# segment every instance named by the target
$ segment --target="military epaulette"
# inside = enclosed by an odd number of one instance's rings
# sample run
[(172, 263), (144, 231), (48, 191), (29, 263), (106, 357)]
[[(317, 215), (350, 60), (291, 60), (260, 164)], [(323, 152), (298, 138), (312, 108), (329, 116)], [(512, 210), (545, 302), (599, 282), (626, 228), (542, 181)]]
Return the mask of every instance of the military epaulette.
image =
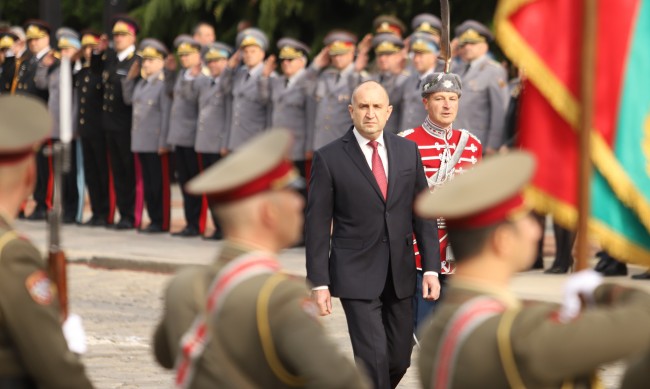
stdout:
[(201, 71), (202, 74), (208, 77), (212, 76), (211, 75), (209, 68), (205, 66), (202, 66)]
[(159, 76), (158, 74), (158, 78), (160, 81), (164, 81), (165, 80), (165, 76), (164, 72), (160, 72)]
[(408, 77), (413, 73), (411, 71), (404, 69), (406, 70), (402, 70), (401, 74)]
[(59, 51), (52, 51), (52, 53), (53, 57), (59, 60), (61, 59), (61, 52)]
[(126, 60), (130, 60), (135, 54), (135, 52), (131, 52), (126, 58)]
[(398, 136), (405, 137), (415, 132), (415, 130), (413, 129), (409, 129), (402, 131), (397, 134)]
[(478, 138), (468, 130), (464, 129), (458, 129), (458, 131), (465, 132), (472, 138), (480, 144), (481, 144), (481, 142), (479, 138)]
[(370, 74), (364, 69), (363, 71), (362, 69), (359, 73), (361, 77), (368, 78), (370, 77)]

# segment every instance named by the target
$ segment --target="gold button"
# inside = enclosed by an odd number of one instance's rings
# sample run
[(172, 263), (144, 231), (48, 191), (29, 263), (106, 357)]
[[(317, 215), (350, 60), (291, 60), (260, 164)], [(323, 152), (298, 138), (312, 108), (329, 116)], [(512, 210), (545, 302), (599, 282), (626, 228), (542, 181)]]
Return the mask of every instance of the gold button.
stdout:
[(109, 100), (113, 101), (114, 99), (114, 95), (110, 95), (109, 98)]
[(106, 111), (107, 109), (107, 105), (103, 105), (103, 110)]
[(87, 87), (85, 86), (83, 87), (82, 88), (82, 92), (85, 92), (83, 93), (87, 92)]
[(81, 108), (80, 111), (81, 114), (84, 114), (85, 113), (85, 109)]
[(80, 124), (82, 124), (82, 126), (85, 122), (86, 121), (82, 118), (81, 120), (80, 118)]
[(82, 97), (80, 101), (81, 103), (85, 103), (86, 100), (85, 97)]
[(89, 76), (86, 76), (84, 79), (85, 82), (89, 82), (90, 78), (89, 80)]

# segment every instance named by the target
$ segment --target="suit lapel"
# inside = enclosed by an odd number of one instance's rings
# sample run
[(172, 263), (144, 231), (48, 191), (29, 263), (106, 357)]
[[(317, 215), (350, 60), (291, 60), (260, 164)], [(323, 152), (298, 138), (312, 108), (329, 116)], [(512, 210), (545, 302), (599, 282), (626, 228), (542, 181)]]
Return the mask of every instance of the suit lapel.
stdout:
[(396, 148), (393, 142), (393, 138), (388, 133), (384, 132), (383, 136), (387, 151), (388, 161), (388, 178), (387, 197), (387, 201), (391, 199), (394, 186), (395, 186), (397, 177), (397, 157), (395, 154), (395, 150)]
[[(369, 182), (382, 201), (384, 200), (383, 196), (374, 176), (367, 162), (363, 153), (360, 148), (355, 136), (354, 135), (351, 128), (342, 140), (345, 142), (344, 149), (346, 152), (363, 175)], [(389, 182), (389, 188), (390, 186), (390, 180)]]

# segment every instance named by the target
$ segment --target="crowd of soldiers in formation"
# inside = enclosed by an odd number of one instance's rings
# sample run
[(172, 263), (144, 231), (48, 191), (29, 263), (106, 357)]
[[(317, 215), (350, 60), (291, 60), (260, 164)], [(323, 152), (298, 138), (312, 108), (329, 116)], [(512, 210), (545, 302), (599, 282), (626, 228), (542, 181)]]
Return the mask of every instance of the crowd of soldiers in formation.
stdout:
[[(276, 52), (262, 30), (242, 25), (233, 46), (215, 40), (214, 28), (206, 22), (196, 26), (193, 36), (182, 34), (174, 40), (175, 56), (162, 42), (148, 37), (137, 44), (138, 24), (128, 16), (114, 18), (110, 39), (89, 30), (80, 33), (64, 27), (55, 31), (56, 43), (50, 44), (51, 29), (44, 21), (32, 20), (2, 32), (0, 93), (32, 94), (47, 102), (55, 122), (49, 139), (38, 154), (38, 183), (33, 196), (36, 206), (27, 219), (42, 220), (52, 203), (51, 162), (44, 150), (59, 139), (59, 67), (62, 56), (71, 58), (74, 91), (73, 116), (72, 170), (64, 178), (64, 222), (95, 226), (108, 226), (120, 230), (138, 228), (147, 234), (170, 231), (170, 176), (181, 185), (255, 135), (271, 127), (289, 128), (294, 136), (292, 158), (304, 176), (308, 175), (312, 152), (344, 134), (352, 124), (348, 110), (352, 90), (365, 80), (375, 79), (388, 90), (393, 112), (385, 129), (395, 133), (420, 126), (427, 115), (421, 97), (421, 80), (443, 66), (439, 60), (441, 20), (432, 14), (420, 14), (411, 21), (412, 34), (406, 37), (407, 27), (394, 16), (378, 16), (374, 22), (374, 32), (359, 40), (349, 31), (333, 30), (324, 39), (324, 48), (309, 63), (310, 46), (289, 36), (278, 40)], [(488, 153), (505, 143), (504, 124), (510, 96), (505, 69), (491, 58), (487, 47), (494, 37), (486, 27), (470, 19), (455, 28), (453, 71), (461, 75), (465, 91), (454, 128), (466, 128), (479, 138)], [(172, 235), (190, 237), (205, 234), (207, 210), (205, 199), (183, 192), (185, 227)], [(82, 221), (84, 181), (90, 200), (92, 218)], [(141, 221), (145, 205), (151, 223), (145, 227)], [(222, 238), (214, 215), (215, 233), (207, 238)], [(121, 216), (119, 222), (113, 218), (117, 207)]]

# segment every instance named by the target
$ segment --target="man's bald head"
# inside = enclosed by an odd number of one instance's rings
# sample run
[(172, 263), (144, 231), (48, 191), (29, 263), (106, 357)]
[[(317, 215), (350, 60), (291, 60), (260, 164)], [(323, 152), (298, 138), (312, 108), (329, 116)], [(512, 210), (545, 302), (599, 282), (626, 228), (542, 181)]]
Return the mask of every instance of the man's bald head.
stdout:
[(388, 93), (380, 84), (374, 81), (368, 81), (359, 85), (353, 92), (349, 109), (353, 123), (358, 132), (365, 138), (369, 140), (374, 140), (382, 136), (385, 125), (392, 111), (392, 107), (389, 103)]
[(365, 81), (357, 86), (353, 91), (351, 98), (351, 104), (354, 105), (355, 101), (355, 97), (360, 93), (365, 93), (369, 90), (374, 90), (378, 93), (383, 94), (386, 100), (387, 105), (389, 102), (389, 98), (388, 94), (386, 90), (382, 85), (375, 81), (369, 80), (370, 81)]

